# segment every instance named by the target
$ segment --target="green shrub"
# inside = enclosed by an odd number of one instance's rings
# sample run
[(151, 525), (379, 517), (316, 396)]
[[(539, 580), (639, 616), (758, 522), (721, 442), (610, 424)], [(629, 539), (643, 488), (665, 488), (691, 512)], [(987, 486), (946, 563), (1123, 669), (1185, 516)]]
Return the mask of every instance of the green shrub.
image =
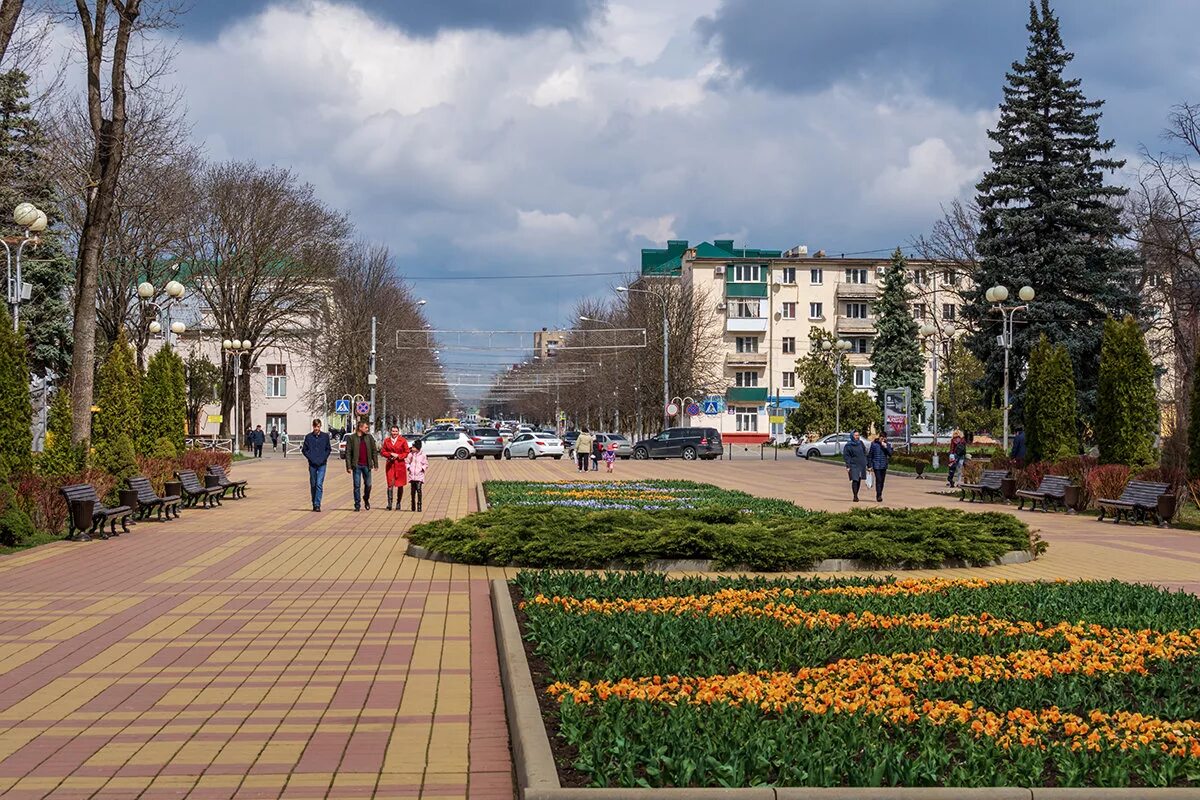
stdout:
[(163, 347), (150, 359), (142, 389), (140, 422), (141, 430), (139, 449), (142, 454), (163, 457), (164, 451), (159, 444), (165, 439), (171, 446), (172, 457), (184, 447), (186, 412), (186, 388), (184, 384), (182, 360), (168, 347)]
[(48, 414), (48, 428), (44, 447), (37, 459), (37, 471), (48, 476), (65, 475), (83, 470), (86, 447), (74, 444), (71, 439), (72, 426), (70, 394), (66, 386), (61, 386), (55, 391)]
[(1155, 383), (1155, 369), (1147, 349), (1142, 331), (1132, 317), (1127, 317), (1121, 322), (1105, 320), (1099, 371), (1095, 432), (1101, 463), (1135, 466), (1149, 464), (1154, 460), (1154, 442), (1158, 420), (1158, 407)]
[(36, 528), (29, 514), (25, 511), (16, 507), (9, 507), (0, 514), (0, 546), (7, 547), (18, 547), (24, 544), (36, 534)]
[(171, 438), (164, 436), (158, 438), (150, 449), (148, 454), (150, 458), (163, 459), (174, 459), (178, 457), (178, 452), (175, 444)]
[(141, 375), (134, 361), (132, 350), (122, 330), (97, 374), (96, 403), (100, 410), (96, 415), (93, 430), (94, 462), (96, 466), (108, 472), (119, 480), (123, 480), (136, 473), (135, 439), (141, 429)]
[(0, 309), (0, 482), (4, 482), (28, 470), (33, 465), (31, 426), (32, 422), (32, 409), (29, 392), (29, 374), (26, 345), (22, 333), (13, 331), (11, 318), (6, 309)]
[(1024, 418), (1027, 437), (1027, 456), (1030, 461), (1054, 461), (1078, 455), (1079, 443), (1075, 384), (1072, 362), (1066, 348), (1060, 344), (1051, 344), (1043, 334), (1031, 352), (1026, 383)]

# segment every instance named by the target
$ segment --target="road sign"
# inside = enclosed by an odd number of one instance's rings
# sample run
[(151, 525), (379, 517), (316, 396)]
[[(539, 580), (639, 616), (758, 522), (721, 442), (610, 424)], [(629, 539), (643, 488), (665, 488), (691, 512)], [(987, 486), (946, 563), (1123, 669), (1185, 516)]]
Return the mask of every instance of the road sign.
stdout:
[(673, 417), (679, 414), (679, 407), (676, 403), (672, 402), (667, 404), (666, 408), (666, 412), (669, 416)]
[(703, 413), (710, 416), (720, 414), (719, 403), (715, 400), (710, 400), (705, 400), (703, 407)]
[(700, 406), (697, 403), (693, 402), (686, 407), (686, 412), (688, 416), (696, 416), (700, 414), (701, 410)]
[(335, 400), (335, 407), (334, 412), (335, 414), (346, 415), (351, 412), (351, 400), (346, 398)]
[(223, 415), (217, 414), (208, 414), (207, 417), (207, 422), (211, 424), (219, 424), (223, 422)]
[(355, 410), (358, 415), (368, 415), (371, 410), (371, 404), (367, 401), (358, 401), (355, 406)]

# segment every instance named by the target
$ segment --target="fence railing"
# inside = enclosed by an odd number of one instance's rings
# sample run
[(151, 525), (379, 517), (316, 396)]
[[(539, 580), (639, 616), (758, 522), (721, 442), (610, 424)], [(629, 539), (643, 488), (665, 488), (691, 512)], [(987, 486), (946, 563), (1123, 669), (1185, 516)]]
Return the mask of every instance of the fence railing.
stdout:
[(232, 452), (233, 446), (233, 440), (229, 438), (205, 437), (190, 437), (185, 439), (185, 446), (189, 448), (206, 450), (217, 452)]

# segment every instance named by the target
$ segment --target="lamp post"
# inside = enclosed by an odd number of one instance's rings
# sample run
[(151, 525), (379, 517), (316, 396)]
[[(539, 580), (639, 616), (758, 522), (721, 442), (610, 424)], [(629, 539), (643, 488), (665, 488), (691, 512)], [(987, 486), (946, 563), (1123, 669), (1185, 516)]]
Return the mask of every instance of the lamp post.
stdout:
[(1035, 290), (1027, 285), (1020, 288), (1017, 294), (1023, 304), (1011, 306), (1003, 305), (1009, 296), (1009, 289), (1001, 284), (988, 289), (985, 293), (985, 298), (1002, 317), (1002, 334), (999, 340), (1004, 349), (1003, 426), (1003, 446), (1007, 454), (1009, 446), (1009, 386), (1010, 352), (1012, 345), (1014, 315), (1018, 311), (1028, 309), (1028, 305), (1035, 297)]
[[(166, 341), (168, 348), (172, 345), (171, 334), (180, 335), (186, 331), (186, 325), (181, 321), (170, 321), (170, 310), (173, 305), (181, 301), (185, 294), (185, 288), (182, 283), (172, 279), (163, 287), (168, 299), (160, 303), (150, 301), (156, 294), (155, 288), (151, 282), (147, 281), (140, 283), (137, 288), (137, 293), (143, 320), (153, 308), (156, 316), (160, 313), (165, 313), (167, 318), (168, 330)], [(152, 319), (147, 327), (151, 334), (157, 335), (163, 331), (161, 323), (156, 319)]]
[(235, 401), (235, 423), (233, 440), (235, 453), (240, 451), (240, 432), (242, 424), (240, 402), (240, 371), (242, 357), (251, 351), (253, 345), (249, 340), (225, 339), (222, 343), (222, 350), (233, 357), (234, 369)]
[(669, 333), (668, 310), (666, 296), (659, 293), (647, 290), (637, 289), (622, 286), (615, 289), (619, 293), (642, 293), (654, 297), (661, 303), (663, 315), (662, 321), (663, 325), (663, 409), (664, 429), (670, 426), (670, 415), (667, 410), (670, 404), (669, 375), (669, 350), (668, 345)]
[[(19, 307), (21, 302), (30, 299), (32, 286), (22, 281), (21, 272), (21, 257), (25, 246), (31, 243), (35, 248), (40, 240), (40, 235), (48, 225), (47, 214), (26, 201), (16, 206), (13, 213), (13, 221), (25, 230), (23, 236), (0, 238), (5, 248), (7, 260), (6, 279), (6, 298), (11, 310), (14, 331), (18, 331), (19, 321)], [(11, 245), (16, 245), (15, 260)]]
[(835, 359), (835, 433), (841, 434), (840, 415), (840, 388), (842, 380), (842, 364), (843, 356), (852, 346), (850, 342), (840, 339), (834, 342), (827, 339), (822, 342), (822, 348), (827, 352), (836, 350)]
[(938, 327), (931, 321), (927, 321), (920, 328), (920, 335), (926, 340), (933, 340), (931, 347), (932, 355), (933, 390), (932, 395), (933, 405), (932, 409), (933, 423), (932, 421), (934, 451), (932, 465), (935, 470), (938, 466), (938, 397), (939, 375), (939, 353), (942, 340)]

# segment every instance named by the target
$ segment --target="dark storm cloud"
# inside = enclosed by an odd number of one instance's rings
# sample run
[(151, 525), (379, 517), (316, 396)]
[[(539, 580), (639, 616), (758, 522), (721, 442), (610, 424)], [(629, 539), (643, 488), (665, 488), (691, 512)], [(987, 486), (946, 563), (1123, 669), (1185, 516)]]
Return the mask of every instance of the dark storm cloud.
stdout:
[[(352, 3), (416, 35), (427, 36), (447, 29), (486, 29), (506, 33), (520, 33), (543, 28), (579, 30), (596, 14), (603, 11), (607, 0), (358, 0)], [(235, 20), (254, 15), (270, 5), (303, 5), (306, 0), (198, 0), (180, 21), (185, 35), (196, 37), (212, 36)]]

